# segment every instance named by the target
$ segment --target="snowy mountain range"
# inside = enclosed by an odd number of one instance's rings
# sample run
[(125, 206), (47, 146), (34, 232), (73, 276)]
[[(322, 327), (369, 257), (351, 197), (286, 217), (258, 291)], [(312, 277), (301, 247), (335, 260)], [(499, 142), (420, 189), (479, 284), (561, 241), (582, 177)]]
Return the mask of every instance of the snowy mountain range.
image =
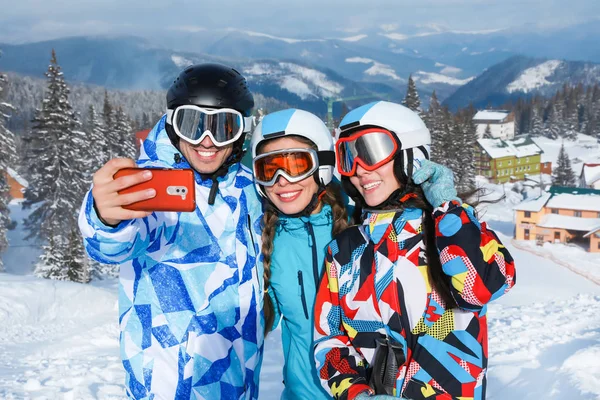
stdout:
[(499, 106), (510, 100), (514, 100), (520, 97), (528, 97), (536, 95), (551, 96), (565, 84), (574, 85), (580, 84), (587, 85), (592, 85), (600, 83), (600, 64), (586, 62), (540, 59), (521, 56), (514, 56), (490, 68), (475, 79), (461, 87), (444, 101), (452, 110), (473, 103), (476, 107)]
[[(408, 76), (412, 74), (419, 90), (424, 108), (433, 90), (452, 108), (467, 106), (471, 101), (477, 106), (497, 105), (516, 97), (550, 93), (564, 83), (595, 82), (598, 75), (596, 64), (590, 63), (514, 56), (520, 52), (527, 54), (575, 58), (587, 55), (587, 59), (600, 61), (600, 49), (580, 32), (600, 32), (595, 25), (573, 27), (542, 34), (519, 30), (457, 31), (434, 25), (400, 28), (395, 25), (382, 25), (368, 30), (352, 32), (326, 31), (313, 37), (289, 37), (267, 33), (227, 28), (222, 30), (185, 30), (171, 33), (160, 38), (118, 37), (75, 37), (15, 45), (1, 44), (0, 70), (41, 77), (46, 70), (51, 48), (55, 49), (67, 80), (93, 84), (119, 89), (143, 89), (164, 90), (183, 67), (196, 62), (223, 62), (246, 72), (252, 90), (269, 98), (277, 98), (290, 105), (323, 114), (326, 110), (326, 97), (359, 98), (361, 103), (375, 97), (399, 101), (404, 95)], [(556, 46), (541, 45), (549, 41)], [(587, 53), (583, 46), (588, 43)]]

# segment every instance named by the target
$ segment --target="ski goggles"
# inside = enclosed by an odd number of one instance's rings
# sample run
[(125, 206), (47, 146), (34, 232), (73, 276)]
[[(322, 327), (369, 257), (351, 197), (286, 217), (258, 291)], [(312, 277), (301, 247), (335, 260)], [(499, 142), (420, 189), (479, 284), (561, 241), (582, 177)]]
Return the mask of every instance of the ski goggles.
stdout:
[(338, 172), (343, 176), (353, 176), (356, 172), (357, 165), (361, 165), (365, 170), (372, 171), (392, 160), (398, 149), (398, 143), (393, 133), (379, 128), (371, 128), (362, 130), (347, 137), (341, 138), (336, 142), (337, 164)]
[(216, 109), (208, 109), (193, 105), (184, 105), (178, 107), (173, 110), (167, 109), (167, 123), (172, 125), (176, 134), (181, 138), (194, 145), (200, 143), (207, 135), (211, 140), (216, 146), (225, 146), (238, 140), (244, 131), (244, 118), (240, 112), (236, 110), (228, 108)]
[(279, 176), (285, 177), (289, 182), (293, 183), (298, 182), (312, 175), (319, 168), (318, 155), (315, 150), (303, 148), (304, 149), (289, 149), (279, 150), (259, 155), (254, 160), (254, 173), (256, 183), (265, 186), (272, 186), (276, 183)]

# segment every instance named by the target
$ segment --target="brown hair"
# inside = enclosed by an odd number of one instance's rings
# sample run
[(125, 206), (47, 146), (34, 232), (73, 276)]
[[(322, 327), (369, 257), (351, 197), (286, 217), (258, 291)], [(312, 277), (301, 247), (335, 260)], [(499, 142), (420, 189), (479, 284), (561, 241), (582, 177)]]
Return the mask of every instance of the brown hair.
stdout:
[[(261, 251), (263, 256), (264, 300), (263, 310), (265, 321), (265, 336), (269, 333), (274, 323), (275, 311), (274, 305), (267, 291), (270, 285), (271, 270), (270, 270), (272, 254), (274, 249), (273, 242), (279, 219), (279, 211), (272, 203), (267, 201), (262, 223), (262, 246)], [(348, 224), (347, 219), (347, 213), (341, 193), (340, 185), (335, 182), (330, 182), (326, 187), (325, 192), (320, 200), (321, 205), (326, 204), (330, 205), (332, 213), (332, 237), (347, 228)], [(311, 145), (316, 151), (316, 147), (313, 142), (305, 138), (298, 136), (293, 136), (293, 138), (299, 141)], [(266, 142), (262, 142), (256, 153), (260, 153)]]

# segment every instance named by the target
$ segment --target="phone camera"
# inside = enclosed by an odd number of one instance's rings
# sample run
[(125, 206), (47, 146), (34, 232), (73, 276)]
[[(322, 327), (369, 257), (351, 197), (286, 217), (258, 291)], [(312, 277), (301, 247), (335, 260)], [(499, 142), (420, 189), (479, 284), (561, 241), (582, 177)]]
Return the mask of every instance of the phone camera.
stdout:
[(176, 189), (176, 192), (179, 193), (180, 191), (180, 189)]
[(181, 188), (182, 193), (186, 193), (186, 189), (184, 187), (182, 190)]

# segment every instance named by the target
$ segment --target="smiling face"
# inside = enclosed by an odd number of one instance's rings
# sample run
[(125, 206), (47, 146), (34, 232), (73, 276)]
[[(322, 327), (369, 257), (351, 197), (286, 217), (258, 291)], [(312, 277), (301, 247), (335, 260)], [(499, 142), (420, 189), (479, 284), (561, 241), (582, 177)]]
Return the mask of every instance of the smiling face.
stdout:
[(179, 142), (179, 147), (185, 158), (195, 170), (202, 174), (212, 174), (219, 168), (232, 153), (233, 149), (233, 143), (226, 146), (220, 147), (215, 146), (208, 136), (197, 145), (193, 145), (181, 138)]
[(374, 207), (387, 200), (394, 191), (401, 187), (394, 174), (393, 168), (394, 160), (390, 161), (373, 171), (368, 171), (358, 164), (355, 176), (350, 177), (350, 181), (359, 192), (364, 199), (365, 203), (370, 207)]
[[(281, 175), (273, 186), (265, 186), (264, 189), (269, 200), (284, 214), (290, 215), (298, 213), (306, 208), (318, 190), (318, 186), (313, 176), (310, 176), (296, 183), (291, 183)], [(309, 144), (292, 137), (284, 137), (275, 139), (269, 141), (259, 149), (259, 154), (262, 154), (278, 150), (297, 148), (311, 148), (313, 147)], [(312, 213), (318, 212), (320, 207), (317, 207)]]

